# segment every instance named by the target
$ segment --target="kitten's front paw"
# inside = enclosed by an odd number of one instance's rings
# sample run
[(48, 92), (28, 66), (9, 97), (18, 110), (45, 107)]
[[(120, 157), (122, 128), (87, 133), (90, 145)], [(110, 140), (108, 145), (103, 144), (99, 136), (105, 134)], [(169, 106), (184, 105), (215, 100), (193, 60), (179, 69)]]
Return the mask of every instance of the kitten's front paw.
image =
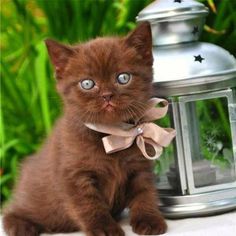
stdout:
[(156, 235), (163, 234), (165, 233), (167, 229), (167, 225), (165, 222), (164, 218), (160, 215), (159, 214), (155, 215), (145, 215), (145, 214), (137, 217), (133, 217), (133, 219), (131, 219), (131, 225), (134, 232), (140, 235)]
[(101, 227), (94, 228), (91, 230), (87, 231), (86, 235), (89, 236), (125, 236), (125, 234), (121, 227), (116, 223), (112, 223), (110, 224), (101, 226)]

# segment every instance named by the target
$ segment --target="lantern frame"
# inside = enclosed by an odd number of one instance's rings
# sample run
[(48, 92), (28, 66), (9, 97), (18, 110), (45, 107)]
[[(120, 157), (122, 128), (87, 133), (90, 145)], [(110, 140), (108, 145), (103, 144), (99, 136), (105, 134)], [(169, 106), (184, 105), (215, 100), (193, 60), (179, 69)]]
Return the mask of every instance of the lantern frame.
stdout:
[[(187, 189), (189, 194), (202, 193), (206, 192), (211, 191), (226, 189), (236, 187), (236, 124), (234, 115), (236, 111), (233, 112), (232, 106), (236, 106), (236, 99), (234, 93), (232, 89), (228, 89), (226, 90), (216, 91), (208, 93), (198, 94), (187, 96), (183, 96), (179, 97), (179, 108), (181, 115), (182, 113), (181, 120), (181, 127), (182, 135), (184, 150), (184, 158), (186, 174), (186, 179)], [(186, 107), (186, 103), (191, 102), (210, 99), (214, 99), (216, 98), (227, 98), (228, 109), (229, 113), (229, 121), (231, 130), (232, 142), (233, 151), (234, 167), (234, 172), (235, 180), (234, 182), (218, 184), (201, 187), (195, 187), (194, 180), (192, 160), (191, 145), (189, 141), (190, 139), (189, 127), (187, 118), (188, 116)], [(178, 170), (180, 174), (183, 170)]]

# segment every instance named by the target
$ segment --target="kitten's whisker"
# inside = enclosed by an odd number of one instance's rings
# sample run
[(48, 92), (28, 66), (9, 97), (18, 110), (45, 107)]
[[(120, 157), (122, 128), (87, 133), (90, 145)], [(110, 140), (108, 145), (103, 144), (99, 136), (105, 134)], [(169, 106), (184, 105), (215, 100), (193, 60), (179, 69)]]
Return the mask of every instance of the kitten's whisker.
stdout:
[(90, 123), (94, 123), (92, 124), (96, 123), (96, 116), (94, 112), (91, 112), (91, 118), (89, 119), (91, 119)]
[(142, 116), (144, 112), (142, 108), (140, 107), (138, 107), (133, 104), (131, 104), (130, 107), (131, 111), (132, 110), (136, 117), (138, 117)]
[(130, 106), (128, 106), (127, 109), (131, 117), (131, 118), (135, 119), (136, 115), (135, 114)]
[(138, 107), (143, 111), (145, 111), (147, 109), (147, 105), (143, 103), (138, 101), (135, 101), (131, 104)]
[(83, 115), (82, 117), (84, 117), (81, 119), (85, 119), (85, 123), (92, 123), (93, 114), (94, 113), (90, 111), (86, 111)]
[(135, 119), (136, 117), (137, 119), (137, 114), (135, 112), (130, 105), (129, 107), (128, 107), (130, 112), (132, 116), (131, 118)]
[(136, 118), (134, 117), (132, 112), (129, 107), (127, 107), (128, 117), (128, 119), (127, 120), (134, 118), (132, 119)]
[(144, 114), (147, 108), (147, 107), (140, 103), (139, 103), (133, 102), (135, 103), (131, 103), (131, 107), (133, 107), (136, 111), (137, 109), (137, 111), (141, 117), (143, 114)]
[(143, 102), (135, 101), (134, 101), (133, 105), (137, 106), (138, 107), (143, 111), (145, 111), (147, 108), (147, 104), (141, 103)]

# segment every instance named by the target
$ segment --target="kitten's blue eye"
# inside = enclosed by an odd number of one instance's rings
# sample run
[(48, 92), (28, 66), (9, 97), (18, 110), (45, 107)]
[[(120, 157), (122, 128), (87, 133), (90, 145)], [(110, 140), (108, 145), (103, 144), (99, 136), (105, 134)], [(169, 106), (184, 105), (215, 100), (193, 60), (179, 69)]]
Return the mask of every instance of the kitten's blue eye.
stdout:
[(132, 74), (126, 73), (122, 73), (118, 75), (117, 79), (118, 83), (122, 84), (122, 85), (126, 84), (130, 81), (132, 76), (130, 75)]
[(95, 84), (93, 80), (87, 79), (83, 80), (80, 82), (81, 87), (86, 90), (89, 90), (93, 88)]

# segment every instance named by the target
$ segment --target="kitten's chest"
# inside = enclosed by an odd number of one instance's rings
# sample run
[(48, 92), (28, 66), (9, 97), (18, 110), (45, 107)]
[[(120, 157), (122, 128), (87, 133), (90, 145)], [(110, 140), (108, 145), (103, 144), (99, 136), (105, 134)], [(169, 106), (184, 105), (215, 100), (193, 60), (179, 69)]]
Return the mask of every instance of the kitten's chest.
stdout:
[(116, 154), (107, 156), (109, 158), (109, 162), (106, 167), (106, 175), (103, 175), (103, 179), (101, 182), (101, 187), (107, 201), (110, 206), (113, 210), (115, 212), (125, 207), (126, 201), (126, 197), (128, 189), (127, 188), (129, 184), (130, 175), (136, 172), (135, 167), (140, 160), (140, 154), (138, 157), (138, 153), (132, 149), (132, 152), (128, 151), (117, 152)]
[(110, 188), (114, 188), (114, 189), (123, 187), (125, 184), (127, 180), (128, 176), (128, 171), (127, 167), (124, 162), (123, 162), (118, 159), (111, 157), (110, 163), (108, 165), (110, 166), (106, 166), (106, 175), (105, 180), (107, 184), (111, 186)]

